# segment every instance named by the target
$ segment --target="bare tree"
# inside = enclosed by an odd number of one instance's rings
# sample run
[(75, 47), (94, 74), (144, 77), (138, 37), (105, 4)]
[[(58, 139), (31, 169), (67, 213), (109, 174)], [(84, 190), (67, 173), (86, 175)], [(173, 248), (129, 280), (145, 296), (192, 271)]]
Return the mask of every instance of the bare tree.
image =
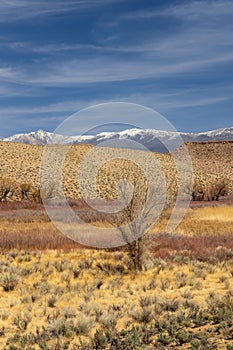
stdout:
[(228, 184), (227, 180), (223, 179), (225, 180), (220, 180), (214, 183), (208, 185), (204, 185), (196, 181), (193, 186), (193, 188), (186, 188), (186, 193), (190, 195), (191, 196), (193, 201), (218, 201), (220, 197), (226, 196), (228, 192)]
[(228, 185), (226, 179), (219, 181), (211, 186), (209, 190), (208, 189), (207, 198), (209, 200), (213, 200), (218, 201), (220, 197), (226, 196), (228, 192)]
[(27, 183), (23, 183), (20, 185), (20, 189), (21, 199), (29, 199), (29, 194), (31, 190), (31, 186), (32, 188), (31, 184)]
[(15, 191), (16, 187), (13, 181), (10, 179), (4, 177), (0, 177), (0, 202), (5, 202), (9, 199), (8, 198), (13, 196)]
[(33, 188), (32, 193), (32, 198), (34, 201), (42, 204), (43, 203), (42, 200), (40, 190), (37, 186), (36, 188)]
[(149, 242), (149, 238), (148, 231), (151, 226), (156, 220), (161, 212), (161, 208), (163, 208), (164, 202), (164, 196), (158, 194), (154, 187), (148, 187), (145, 182), (138, 180), (134, 183), (133, 194), (131, 186), (126, 181), (121, 181), (118, 188), (118, 192), (120, 199), (123, 203), (127, 203), (129, 198), (131, 198), (129, 202), (121, 213), (121, 216), (118, 216), (118, 220), (117, 224), (118, 228), (121, 233), (129, 257), (132, 263), (134, 269), (138, 272), (142, 270), (143, 264), (143, 257)]
[(54, 198), (59, 197), (59, 191), (60, 189), (58, 184), (56, 181), (50, 180), (39, 189), (39, 195), (41, 198), (40, 200), (44, 201), (48, 201)]

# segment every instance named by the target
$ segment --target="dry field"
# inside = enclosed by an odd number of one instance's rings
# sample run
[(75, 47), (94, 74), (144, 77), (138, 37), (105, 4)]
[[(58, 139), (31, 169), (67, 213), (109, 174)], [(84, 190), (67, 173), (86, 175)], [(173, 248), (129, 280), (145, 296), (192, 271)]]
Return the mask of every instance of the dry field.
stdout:
[(233, 260), (229, 258), (223, 261), (219, 258), (214, 262), (203, 262), (185, 257), (180, 260), (178, 255), (172, 264), (161, 258), (153, 259), (148, 257), (145, 263), (145, 271), (139, 275), (134, 273), (128, 269), (127, 257), (122, 252), (105, 252), (78, 250), (67, 253), (56, 251), (23, 251), (14, 250), (1, 255), (0, 330), (0, 343), (1, 349), (130, 349), (232, 349), (233, 284), (232, 279)]
[(0, 261), (0, 348), (5, 350), (38, 349), (123, 349), (232, 349), (233, 343), (232, 319), (233, 315), (233, 207), (220, 204), (216, 207), (206, 207), (189, 209), (183, 221), (173, 234), (161, 233), (170, 213), (165, 213), (150, 233), (150, 247), (144, 257), (143, 272), (138, 274), (131, 270), (127, 254), (123, 251), (88, 250), (71, 241), (58, 232), (49, 220), (41, 204), (23, 203), (3, 203), (1, 207), (0, 228), (0, 244), (1, 248)]
[[(42, 204), (29, 201), (0, 203), (0, 349), (7, 350), (90, 350), (94, 349), (113, 350), (188, 349), (192, 350), (233, 349), (233, 207), (231, 198), (217, 202), (193, 203), (180, 224), (171, 234), (165, 233), (170, 214), (169, 209), (163, 213), (158, 221), (149, 232), (148, 248), (143, 257), (143, 273), (137, 273), (132, 270), (130, 260), (124, 249), (114, 251), (87, 249), (70, 240), (57, 231), (47, 216)], [(43, 147), (8, 143), (0, 143), (1, 164), (0, 175), (11, 178), (20, 183), (27, 182), (37, 186)], [(231, 159), (233, 142), (221, 143), (219, 152), (217, 143), (188, 145), (198, 179), (204, 183), (223, 177), (230, 181), (230, 193), (233, 179)], [(65, 164), (64, 179), (66, 195), (73, 199), (80, 195), (75, 173), (80, 162), (91, 147), (87, 146), (72, 146)], [(125, 169), (125, 163), (119, 162), (106, 166), (100, 178), (100, 189), (104, 195), (113, 195), (103, 181), (107, 174), (108, 186), (112, 185), (117, 178), (114, 171), (116, 163), (121, 174)], [(169, 155), (157, 155), (170, 179), (174, 174), (174, 166)], [(72, 209), (78, 213), (85, 212), (86, 208), (81, 201), (74, 202)], [(104, 220), (97, 217), (93, 225), (105, 225)], [(135, 177), (133, 165), (130, 170)]]

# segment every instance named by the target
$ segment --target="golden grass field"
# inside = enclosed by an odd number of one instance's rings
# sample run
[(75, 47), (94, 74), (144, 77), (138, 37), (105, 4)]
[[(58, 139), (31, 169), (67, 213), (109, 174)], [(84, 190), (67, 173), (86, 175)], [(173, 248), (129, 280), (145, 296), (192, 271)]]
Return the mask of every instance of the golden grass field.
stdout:
[[(161, 234), (169, 213), (164, 215), (150, 231), (151, 245), (144, 259), (144, 271), (139, 274), (131, 270), (126, 252), (118, 251), (88, 250), (71, 241), (58, 232), (46, 215), (42, 206), (38, 204), (30, 210), (25, 203), (20, 209), (7, 204), (1, 210), (0, 230), (1, 246), (0, 264), (1, 278), (0, 301), (0, 349), (109, 349), (117, 342), (116, 349), (230, 349), (233, 330), (231, 324), (233, 313), (233, 240), (232, 236), (233, 218), (233, 206), (208, 207), (189, 209), (184, 219), (172, 235)], [(14, 290), (3, 289), (12, 285)]]
[[(132, 270), (129, 258), (125, 249), (113, 250), (102, 250), (88, 249), (70, 240), (59, 232), (50, 221), (42, 204), (29, 201), (0, 203), (0, 349), (7, 350), (77, 350), (89, 350), (96, 349), (115, 350), (188, 349), (192, 350), (233, 349), (233, 207), (231, 198), (217, 203), (208, 202), (190, 206), (183, 220), (172, 233), (167, 233), (166, 228), (170, 214), (170, 209), (165, 210), (155, 225), (151, 227), (148, 237), (148, 248), (143, 256), (143, 270), (140, 274)], [(233, 142), (220, 143), (188, 144), (194, 167), (195, 175), (205, 183), (222, 176), (230, 181), (229, 191), (231, 195), (232, 167), (231, 158)], [(43, 147), (9, 143), (0, 143), (1, 155), (0, 175), (11, 178), (19, 182), (28, 182), (36, 187)], [(67, 196), (73, 198), (79, 195), (78, 184), (75, 179), (75, 170), (82, 158), (91, 146), (72, 146), (66, 163), (65, 172), (65, 187)], [(158, 155), (169, 178), (173, 175), (174, 169), (169, 155)], [(106, 168), (110, 184), (114, 182), (114, 164)], [(104, 186), (102, 181), (103, 193), (108, 194), (109, 188)], [(95, 225), (105, 225), (104, 221), (91, 223)], [(117, 169), (123, 172), (120, 162)]]
[[(7, 292), (1, 289), (0, 296), (1, 303), (0, 316), (0, 345), (2, 349), (43, 349), (43, 340), (49, 349), (65, 349), (65, 343), (69, 342), (69, 349), (109, 349), (115, 337), (119, 340), (118, 349), (167, 349), (171, 348), (182, 349), (198, 348), (215, 349), (226, 349), (227, 344), (232, 344), (232, 308), (233, 304), (232, 261), (209, 263), (185, 259), (167, 263), (162, 259), (147, 260), (146, 270), (139, 275), (128, 271), (126, 256), (122, 253), (112, 253), (82, 250), (65, 253), (54, 251), (21, 251), (13, 250), (1, 256), (1, 270), (5, 279), (8, 275), (8, 283), (16, 282), (15, 290)], [(122, 345), (119, 344), (122, 337)], [(138, 328), (132, 330), (133, 326)]]

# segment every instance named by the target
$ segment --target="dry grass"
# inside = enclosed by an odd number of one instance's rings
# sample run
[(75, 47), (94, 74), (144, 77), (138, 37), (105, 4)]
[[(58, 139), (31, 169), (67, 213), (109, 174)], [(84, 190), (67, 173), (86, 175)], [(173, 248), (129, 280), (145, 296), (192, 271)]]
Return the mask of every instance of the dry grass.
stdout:
[(187, 235), (214, 235), (231, 234), (233, 231), (233, 206), (220, 206), (218, 207), (206, 207), (194, 209), (189, 209), (184, 219), (180, 224), (176, 230), (176, 233)]
[[(30, 234), (35, 228), (35, 222), (26, 223), (21, 234), (28, 238), (20, 242), (24, 249), (6, 249), (0, 255), (0, 348), (5, 350), (42, 349), (45, 341), (49, 349), (78, 349), (82, 350), (101, 349), (108, 350), (113, 339), (119, 342), (119, 349), (160, 349), (174, 348), (179, 349), (227, 349), (226, 345), (232, 346), (231, 334), (232, 330), (231, 323), (233, 315), (233, 242), (232, 235), (199, 236), (155, 235), (150, 255), (144, 257), (144, 271), (139, 275), (130, 270), (127, 255), (123, 252), (113, 252), (78, 249), (68, 245), (67, 241), (63, 241), (63, 248), (69, 248), (66, 252), (62, 251), (58, 238), (44, 234), (45, 242)], [(13, 222), (11, 237), (17, 239), (16, 226), (21, 227), (22, 222)], [(40, 218), (37, 234), (43, 229), (52, 230)], [(25, 249), (27, 242), (31, 242), (30, 249), (37, 244), (44, 250)], [(58, 244), (58, 250), (46, 250), (46, 245)], [(3, 220), (2, 229), (7, 224)]]
[[(175, 234), (187, 236), (214, 235), (231, 234), (233, 231), (233, 207), (229, 205), (222, 205), (224, 206), (209, 207), (207, 206), (199, 208), (189, 208), (180, 224), (176, 227), (172, 233)], [(167, 224), (171, 214), (171, 210), (167, 210), (159, 219), (156, 223), (151, 230), (152, 233), (157, 233), (166, 232)]]
[[(40, 344), (39, 334), (46, 339), (46, 331), (50, 335), (46, 342), (50, 349), (58, 349), (55, 345), (59, 341), (61, 345), (66, 341), (70, 341), (69, 349), (90, 349), (94, 347), (93, 342), (97, 330), (110, 332), (112, 336), (124, 330), (132, 333), (132, 325), (139, 327), (137, 331), (139, 340), (132, 343), (130, 349), (141, 349), (140, 344), (142, 340), (140, 333), (143, 329), (149, 340), (148, 349), (166, 349), (161, 338), (161, 334), (169, 336), (167, 344), (178, 349), (184, 348), (189, 349), (192, 342), (201, 338), (204, 343), (211, 340), (209, 347), (214, 342), (218, 345), (218, 349), (226, 349), (226, 344), (231, 344), (231, 339), (225, 334), (231, 332), (231, 328), (226, 322), (230, 321), (232, 314), (219, 314), (218, 303), (223, 307), (229, 307), (232, 302), (233, 286), (232, 277), (233, 259), (227, 262), (203, 263), (193, 260), (177, 261), (172, 264), (160, 259), (148, 258), (145, 263), (146, 269), (142, 274), (134, 274), (127, 269), (127, 257), (122, 253), (117, 252), (111, 253), (97, 251), (79, 250), (64, 253), (53, 251), (42, 252), (36, 251), (23, 251), (14, 250), (0, 256), (0, 265), (1, 275), (11, 274), (17, 281), (12, 291), (5, 291), (0, 288), (0, 329), (2, 333), (0, 340), (0, 349), (10, 349), (10, 345), (18, 345), (17, 349), (27, 349), (21, 344), (26, 344), (25, 334), (37, 335), (36, 342)], [(189, 338), (184, 337), (184, 346), (180, 344), (178, 329), (189, 334)], [(84, 343), (89, 343), (91, 347), (83, 347)], [(106, 347), (95, 347), (99, 349), (110, 349)], [(43, 349), (37, 345), (34, 349)], [(5, 346), (7, 338), (9, 346)], [(68, 335), (72, 331), (72, 337)], [(65, 349), (62, 345), (59, 349)]]
[(196, 220), (207, 221), (205, 220), (211, 221), (218, 222), (222, 223), (229, 222), (233, 225), (233, 207), (231, 206), (222, 206), (220, 207), (207, 207), (199, 209), (197, 209), (193, 212), (192, 217), (198, 219)]
[[(2, 203), (0, 206), (0, 247), (4, 249), (12, 249), (16, 248), (21, 249), (65, 249), (66, 251), (79, 246), (59, 232), (56, 228), (50, 221), (42, 205), (25, 201), (26, 202)], [(231, 239), (233, 224), (233, 206), (219, 206), (217, 207), (207, 207), (192, 209), (188, 209), (187, 213), (182, 221), (174, 231), (171, 236), (181, 236), (184, 242), (191, 236), (198, 241), (202, 237), (217, 237), (215, 248), (224, 242), (226, 236), (229, 238), (227, 248), (230, 248), (229, 243)], [(72, 209), (86, 221), (90, 223), (90, 229), (94, 230), (95, 226), (105, 227), (110, 225), (105, 219), (106, 215), (98, 215), (89, 213), (88, 207), (76, 203), (76, 205), (73, 204)], [(162, 237), (164, 232), (166, 233), (167, 225), (170, 217), (171, 211), (167, 209), (150, 231), (151, 236), (157, 234)]]

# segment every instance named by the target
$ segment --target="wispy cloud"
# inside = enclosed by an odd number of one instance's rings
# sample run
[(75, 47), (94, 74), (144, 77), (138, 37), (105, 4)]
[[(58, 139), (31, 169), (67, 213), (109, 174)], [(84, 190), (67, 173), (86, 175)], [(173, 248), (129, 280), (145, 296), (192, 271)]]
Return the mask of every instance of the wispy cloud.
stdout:
[[(0, 107), (0, 120), (32, 120), (33, 126), (46, 121), (46, 115), (49, 119), (47, 125), (52, 126), (56, 117), (60, 120), (70, 114), (90, 104), (111, 101), (124, 101), (140, 103), (162, 111), (168, 111), (199, 107), (227, 104), (232, 98), (232, 81), (229, 73), (233, 68), (233, 2), (228, 0), (214, 0), (165, 2), (159, 5), (155, 2), (152, 7), (150, 0), (141, 6), (124, 6), (124, 0), (51, 0), (1, 0), (0, 5), (0, 26), (7, 29), (0, 35), (0, 49), (3, 54), (0, 60), (0, 97), (2, 102), (5, 97), (21, 96), (23, 100), (16, 99), (10, 103), (7, 99)], [(41, 23), (45, 21), (49, 28), (59, 24), (67, 24), (72, 16), (72, 27), (77, 22), (74, 33), (60, 31), (47, 36), (47, 32), (37, 33), (30, 20), (40, 16)], [(35, 30), (32, 36), (28, 34), (20, 21), (25, 19), (27, 28)], [(14, 20), (13, 26), (19, 28), (19, 32), (8, 30)], [(30, 91), (39, 98), (27, 98)], [(85, 10), (85, 19), (89, 20), (88, 25), (82, 19)], [(75, 30), (79, 31), (85, 35), (76, 35)], [(80, 92), (79, 101), (74, 99)], [(56, 15), (56, 21), (49, 19)], [(114, 5), (114, 9), (107, 5)], [(132, 8), (139, 9), (132, 12)], [(69, 13), (71, 16), (62, 16)], [(122, 1), (122, 6), (117, 5)]]
[(231, 93), (233, 90), (233, 85), (229, 90), (229, 88), (222, 92), (222, 96), (217, 95), (217, 91), (214, 89), (210, 89), (210, 91), (202, 90), (204, 89), (186, 91), (185, 89), (174, 92), (166, 93), (138, 93), (112, 97), (111, 100), (102, 98), (100, 99), (79, 99), (67, 100), (57, 103), (35, 106), (7, 107), (0, 107), (0, 115), (10, 116), (17, 115), (24, 115), (31, 114), (29, 115), (44, 114), (71, 114), (89, 106), (97, 105), (102, 103), (111, 102), (133, 102), (149, 106), (160, 109), (165, 109), (167, 110), (177, 108), (182, 108), (209, 105), (225, 101), (231, 98)]
[(127, 101), (131, 101), (135, 103), (139, 103), (145, 106), (147, 106), (160, 112), (163, 112), (171, 110), (194, 107), (208, 106), (220, 103), (231, 99), (231, 94), (233, 87), (231, 89), (227, 89), (223, 91), (220, 97), (216, 90), (211, 88), (209, 92), (201, 89), (197, 90), (192, 90), (186, 91), (184, 88), (183, 90), (168, 94), (154, 93), (138, 93), (129, 95), (128, 97), (123, 100)]
[[(217, 96), (215, 90), (211, 91), (211, 96), (207, 97), (207, 91), (193, 91), (187, 92), (185, 90), (169, 93), (140, 93), (125, 95), (124, 96), (111, 98), (111, 101), (106, 99), (74, 100), (69, 100), (58, 103), (43, 105), (44, 106), (31, 107), (27, 105), (19, 107), (0, 107), (1, 134), (7, 136), (11, 135), (12, 133), (10, 125), (14, 124), (20, 132), (31, 131), (40, 128), (50, 131), (54, 130), (67, 118), (74, 113), (78, 112), (88, 107), (108, 102), (132, 102), (151, 108), (160, 113), (164, 113), (169, 117), (169, 111), (181, 110), (182, 108), (186, 109), (186, 108), (202, 106), (208, 106), (219, 103), (222, 103), (231, 97), (230, 91), (227, 91), (228, 95), (223, 92), (222, 96)], [(98, 119), (98, 125), (108, 123), (109, 119), (109, 115), (107, 114)], [(79, 125), (80, 130), (78, 131), (86, 130), (85, 125)], [(135, 123), (140, 122), (140, 116), (135, 117)]]
[(5, 79), (8, 80), (15, 79), (19, 76), (18, 72), (11, 67), (0, 67), (0, 79), (5, 80)]
[(47, 1), (41, 0), (1, 0), (0, 5), (0, 22), (12, 22), (29, 18), (40, 16), (50, 16), (70, 12), (77, 10), (82, 11), (87, 10), (92, 10), (97, 7), (105, 5), (110, 4), (117, 0), (78, 0), (68, 1), (62, 0), (58, 1), (54, 0)]
[(23, 69), (12, 68), (0, 69), (0, 79), (14, 83), (44, 86), (58, 86), (62, 87), (86, 84), (114, 82), (156, 78), (173, 77), (183, 73), (193, 73), (201, 69), (208, 69), (217, 64), (233, 61), (233, 52), (227, 53), (220, 53), (213, 56), (209, 55), (205, 57), (190, 57), (188, 60), (187, 57), (181, 57), (179, 60), (170, 58), (163, 61), (158, 59), (158, 57), (139, 57), (135, 60), (127, 61), (119, 57), (100, 57), (89, 59), (83, 59), (51, 63), (34, 67), (23, 67)]
[(86, 106), (87, 102), (81, 101), (75, 101), (71, 100), (73, 101), (66, 101), (53, 104), (44, 105), (35, 107), (36, 106), (27, 106), (27, 105), (20, 107), (0, 107), (0, 114), (5, 116), (22, 115), (31, 114), (29, 115), (42, 114), (58, 113), (60, 114), (65, 112), (66, 113), (75, 112), (82, 108)]
[(6, 85), (2, 84), (1, 83), (0, 90), (0, 97), (1, 99), (5, 99), (9, 98), (18, 97), (23, 96), (21, 97), (30, 96), (36, 92), (32, 92), (32, 89), (26, 88), (27, 87), (23, 88), (21, 86), (20, 90), (17, 86), (9, 86), (7, 83)]
[[(109, 45), (125, 52), (153, 53), (158, 57), (172, 57), (184, 59), (197, 56), (202, 57), (219, 55), (225, 56), (225, 54), (233, 51), (233, 35), (232, 37), (233, 25), (232, 19), (233, 11), (233, 2), (228, 0), (217, 1), (203, 0), (202, 1), (176, 2), (176, 4), (167, 5), (161, 9), (157, 7), (131, 12), (111, 18), (107, 23), (100, 23), (104, 34), (104, 27), (109, 34)], [(145, 30), (144, 35), (140, 32), (140, 40), (138, 43), (136, 35), (132, 40), (124, 40), (124, 33), (125, 23), (134, 26), (138, 23), (145, 25), (147, 19), (155, 22), (150, 22), (150, 31)], [(175, 23), (174, 30), (159, 31), (158, 36), (158, 26), (156, 25), (157, 19), (166, 23), (171, 20)], [(111, 35), (111, 30), (113, 31), (117, 28), (118, 34), (117, 38)], [(101, 43), (105, 42), (100, 39)]]
[[(209, 106), (223, 103), (230, 100), (232, 95), (233, 86), (221, 90), (221, 95), (216, 88), (185, 90), (187, 89), (168, 90), (165, 92), (152, 92), (148, 93), (144, 92), (116, 95), (109, 98), (101, 98), (97, 99), (91, 98), (74, 99), (64, 100), (58, 103), (49, 103), (42, 105), (35, 106), (33, 103), (30, 107), (27, 103), (20, 106), (0, 106), (1, 135), (8, 136), (14, 133), (12, 129), (12, 125), (20, 132), (31, 131), (40, 128), (50, 131), (55, 129), (67, 118), (74, 113), (78, 112), (90, 106), (98, 105), (102, 103), (111, 102), (131, 102), (151, 108), (160, 113), (165, 113), (169, 120), (170, 112), (179, 111), (178, 114), (183, 109), (188, 112), (186, 119), (188, 118), (190, 109), (196, 107), (205, 106)], [(98, 124), (108, 123), (108, 115), (104, 115), (102, 119), (98, 119)], [(178, 130), (182, 131), (182, 127), (178, 125)]]
[[(192, 74), (197, 71), (212, 69), (216, 65), (228, 63), (233, 61), (233, 23), (229, 15), (233, 13), (233, 5), (232, 1), (198, 1), (176, 5), (160, 10), (143, 10), (123, 16), (116, 19), (118, 35), (114, 35), (114, 29), (108, 33), (109, 28), (102, 24), (103, 35), (105, 30), (109, 40), (105, 38), (94, 43), (54, 43), (37, 45), (33, 42), (3, 42), (2, 45), (8, 46), (16, 50), (24, 50), (38, 54), (36, 64), (0, 69), (0, 78), (21, 83), (50, 86), (70, 86), (103, 82), (126, 81), (145, 79), (159, 79), (171, 77), (171, 79), (180, 74)], [(122, 20), (130, 19), (134, 22), (141, 18), (145, 19), (148, 16), (166, 16), (176, 18), (182, 23), (182, 29), (157, 37), (157, 26), (149, 32), (141, 33), (146, 38), (139, 43), (129, 40), (122, 39), (124, 32), (120, 24)], [(77, 1), (43, 2), (33, 1), (33, 7), (36, 14), (39, 7), (48, 8), (47, 11), (62, 11), (74, 6), (88, 7), (94, 0), (86, 1)], [(7, 8), (22, 5), (32, 7), (27, 0), (7, 2)], [(70, 57), (61, 55), (57, 58), (57, 53), (67, 52), (71, 50)], [(95, 6), (111, 2), (111, 0), (102, 0), (96, 2)], [(46, 61), (39, 56), (47, 55)], [(91, 54), (85, 54), (89, 50)], [(0, 8), (4, 6), (4, 1)]]
[(217, 17), (220, 21), (222, 15), (226, 16), (230, 16), (233, 12), (233, 4), (231, 0), (220, 0), (222, 1), (214, 0), (201, 0), (199, 1), (192, 1), (174, 5), (176, 6), (167, 7), (169, 8), (158, 13), (161, 15), (168, 15), (179, 16), (177, 17), (183, 16), (187, 20), (206, 19), (206, 16), (210, 17)]
[(213, 16), (218, 17), (222, 15), (230, 15), (233, 11), (233, 4), (231, 0), (220, 0), (222, 1), (214, 0), (201, 0), (199, 1), (179, 2), (168, 4), (166, 3), (162, 9), (158, 9), (157, 7), (152, 7), (149, 9), (142, 9), (135, 11), (122, 15), (118, 19), (118, 21), (131, 20), (136, 20), (141, 18), (146, 19), (156, 17), (166, 16), (170, 16), (183, 17), (185, 21), (190, 20), (199, 20), (210, 16), (213, 17)]

